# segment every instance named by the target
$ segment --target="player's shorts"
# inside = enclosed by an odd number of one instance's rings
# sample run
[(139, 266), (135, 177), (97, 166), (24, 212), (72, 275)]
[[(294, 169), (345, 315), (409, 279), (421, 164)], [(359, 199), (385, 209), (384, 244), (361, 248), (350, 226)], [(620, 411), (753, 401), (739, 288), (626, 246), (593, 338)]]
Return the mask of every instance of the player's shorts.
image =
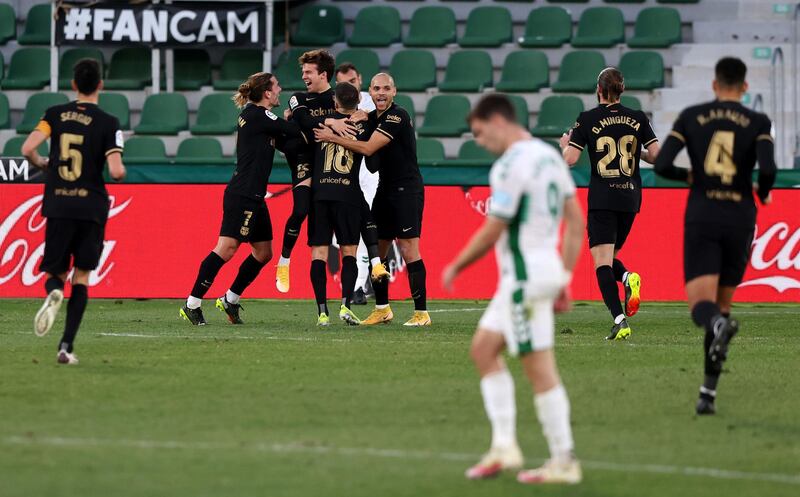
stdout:
[(385, 240), (417, 238), (421, 236), (424, 201), (424, 191), (408, 191), (396, 188), (389, 191), (380, 189), (373, 200), (372, 209), (373, 219), (377, 225), (379, 239)]
[(263, 200), (247, 198), (234, 193), (225, 192), (223, 199), (223, 217), (219, 235), (236, 239), (240, 242), (252, 243), (273, 240), (273, 234), (270, 216), (266, 204)]
[(71, 259), (75, 268), (86, 270), (93, 270), (97, 268), (103, 251), (104, 243), (105, 225), (93, 221), (61, 218), (48, 218), (46, 224), (44, 253), (39, 269), (50, 274), (59, 275), (69, 271)]
[(709, 223), (690, 223), (685, 225), (684, 244), (684, 269), (685, 281), (688, 282), (700, 276), (718, 274), (720, 286), (738, 286), (741, 282), (749, 261), (754, 233), (754, 227), (725, 226)]
[(598, 245), (607, 244), (613, 244), (617, 250), (623, 246), (631, 230), (636, 214), (633, 212), (628, 212), (605, 210), (589, 210), (587, 218), (587, 225), (588, 239), (590, 248)]
[(331, 244), (334, 233), (339, 246), (358, 245), (360, 239), (361, 219), (361, 206), (339, 201), (315, 200), (309, 213), (308, 230), (308, 246), (327, 246)]
[(525, 297), (524, 290), (509, 291), (504, 289), (499, 289), (490, 302), (479, 322), (479, 328), (492, 332), (503, 334), (508, 352), (514, 356), (523, 355), (532, 351), (551, 349), (554, 344), (554, 322), (553, 299), (547, 298), (532, 300)]

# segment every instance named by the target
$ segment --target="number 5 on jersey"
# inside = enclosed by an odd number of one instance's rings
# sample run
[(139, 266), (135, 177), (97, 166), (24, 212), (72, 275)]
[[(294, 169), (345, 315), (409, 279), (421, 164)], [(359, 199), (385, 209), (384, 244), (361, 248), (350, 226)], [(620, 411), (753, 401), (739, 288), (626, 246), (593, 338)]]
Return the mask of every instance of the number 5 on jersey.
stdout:
[(83, 159), (81, 151), (71, 147), (74, 145), (82, 145), (84, 141), (84, 136), (70, 133), (63, 133), (60, 137), (60, 160), (69, 163), (59, 166), (58, 173), (61, 178), (66, 181), (75, 181), (82, 175), (82, 161)]

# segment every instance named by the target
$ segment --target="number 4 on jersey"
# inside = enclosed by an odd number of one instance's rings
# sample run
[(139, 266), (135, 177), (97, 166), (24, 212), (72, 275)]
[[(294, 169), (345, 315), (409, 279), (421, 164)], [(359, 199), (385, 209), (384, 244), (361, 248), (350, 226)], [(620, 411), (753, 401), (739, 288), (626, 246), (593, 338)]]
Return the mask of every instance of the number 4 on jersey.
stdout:
[(727, 185), (732, 184), (737, 172), (736, 166), (733, 160), (734, 142), (735, 133), (732, 131), (715, 131), (712, 137), (708, 148), (704, 164), (704, 169), (707, 176), (720, 176), (722, 184)]

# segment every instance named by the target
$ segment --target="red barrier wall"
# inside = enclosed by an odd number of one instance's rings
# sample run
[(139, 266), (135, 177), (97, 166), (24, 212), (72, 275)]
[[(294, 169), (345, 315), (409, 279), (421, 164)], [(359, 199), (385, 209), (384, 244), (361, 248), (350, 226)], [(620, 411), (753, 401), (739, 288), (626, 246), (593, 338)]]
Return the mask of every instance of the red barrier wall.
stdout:
[[(137, 297), (150, 298), (185, 297), (192, 286), (199, 263), (215, 245), (220, 222), (223, 185), (109, 185), (113, 205), (106, 233), (106, 247), (100, 267), (92, 274), (92, 297)], [(496, 272), (491, 254), (467, 271), (457, 283), (455, 295), (445, 293), (438, 282), (441, 270), (482, 222), (488, 187), (463, 188), (428, 186), (421, 248), (428, 271), (429, 298), (489, 298), (494, 291)], [(639, 272), (643, 278), (643, 298), (651, 300), (683, 300), (682, 221), (686, 190), (649, 189), (644, 192), (644, 207), (620, 256), (629, 269)], [(736, 298), (740, 301), (797, 301), (800, 297), (800, 203), (800, 191), (786, 190), (774, 192), (774, 204), (761, 211), (749, 269)], [(42, 185), (0, 185), (0, 297), (42, 297), (42, 275), (37, 271), (43, 249), (44, 225), (40, 215)], [(303, 232), (293, 255), (291, 298), (309, 298), (313, 295), (308, 277), (310, 255)], [(576, 270), (572, 289), (575, 299), (600, 299), (587, 247)], [(267, 199), (276, 237), (275, 250), (279, 250), (283, 226), (292, 206), (289, 194)], [(247, 298), (283, 298), (274, 288), (274, 265), (269, 264), (246, 294)], [(248, 252), (244, 246), (233, 260), (224, 267), (208, 295), (213, 298), (223, 293), (234, 278), (238, 265)], [(391, 286), (391, 298), (408, 298), (409, 291), (403, 268), (396, 269), (397, 283)], [(329, 298), (339, 298), (338, 282), (329, 278)], [(585, 206), (586, 189), (579, 189), (580, 199)], [(285, 185), (270, 186), (272, 192), (285, 190)]]

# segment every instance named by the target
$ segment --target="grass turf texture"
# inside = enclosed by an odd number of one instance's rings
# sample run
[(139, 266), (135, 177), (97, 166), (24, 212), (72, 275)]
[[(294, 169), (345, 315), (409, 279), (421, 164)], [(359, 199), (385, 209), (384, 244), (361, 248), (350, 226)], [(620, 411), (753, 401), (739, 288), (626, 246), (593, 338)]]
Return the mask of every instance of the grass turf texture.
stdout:
[[(31, 321), (40, 301), (0, 299), (0, 496), (62, 495), (169, 496), (505, 496), (528, 495), (613, 496), (796, 496), (800, 491), (800, 440), (797, 417), (800, 407), (797, 354), (800, 350), (800, 308), (796, 306), (736, 306), (743, 330), (734, 340), (721, 384), (716, 417), (696, 418), (693, 408), (702, 374), (701, 333), (691, 325), (684, 305), (647, 305), (631, 322), (635, 334), (625, 343), (604, 342), (610, 318), (600, 304), (578, 304), (573, 312), (557, 319), (557, 360), (571, 399), (577, 452), (584, 463), (585, 482), (576, 487), (531, 488), (517, 484), (511, 474), (492, 481), (467, 482), (461, 474), (487, 447), (490, 439), (476, 376), (466, 354), (483, 302), (432, 302), (434, 327), (422, 330), (407, 330), (400, 325), (412, 313), (409, 303), (396, 303), (394, 325), (353, 329), (338, 322), (324, 331), (316, 328), (313, 303), (303, 302), (244, 301), (246, 325), (233, 327), (208, 299), (204, 310), (211, 325), (196, 328), (176, 318), (180, 302), (91, 300), (75, 349), (82, 362), (78, 367), (57, 366), (55, 352), (66, 308), (46, 339), (34, 337)], [(516, 361), (509, 361), (517, 387), (519, 439), (529, 465), (538, 464), (547, 450), (533, 409), (530, 390)]]

